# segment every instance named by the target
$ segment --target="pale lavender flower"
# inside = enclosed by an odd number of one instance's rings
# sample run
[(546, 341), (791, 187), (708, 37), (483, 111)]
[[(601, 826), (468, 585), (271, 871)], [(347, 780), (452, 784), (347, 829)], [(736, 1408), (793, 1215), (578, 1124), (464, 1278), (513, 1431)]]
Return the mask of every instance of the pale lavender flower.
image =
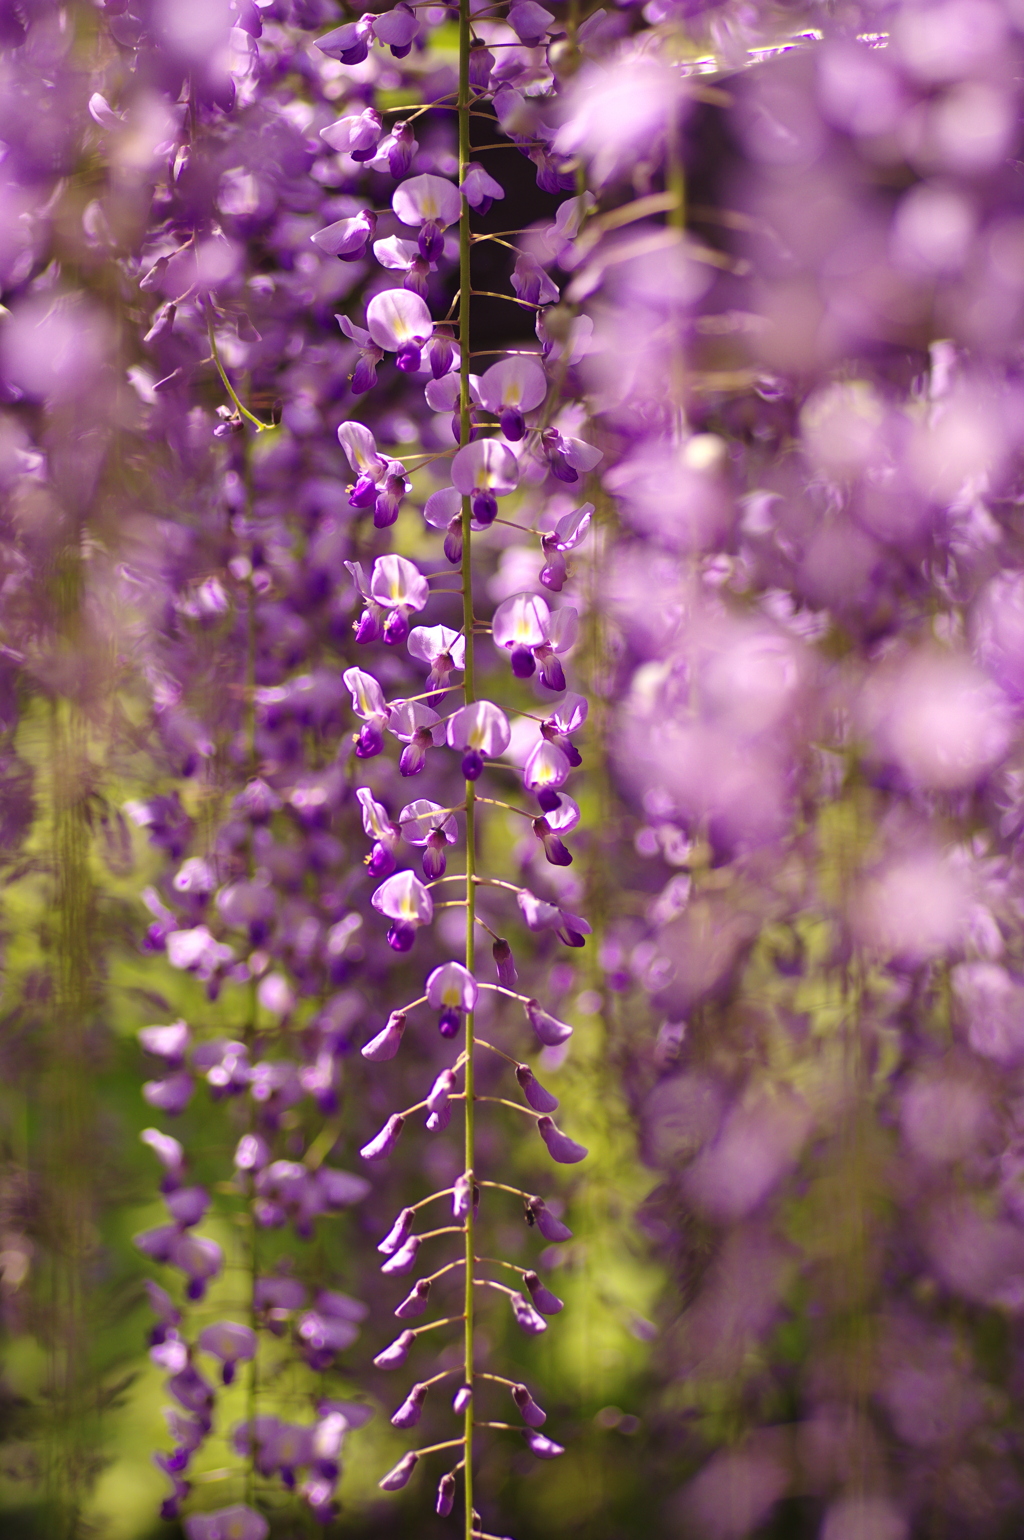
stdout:
[(187, 1540), (265, 1540), (269, 1533), (269, 1523), (263, 1516), (245, 1504), (236, 1504), (229, 1507), (204, 1514), (196, 1514), (183, 1521)]
[(421, 257), (428, 262), (437, 261), (444, 251), (443, 230), (459, 220), (462, 205), (458, 189), (444, 178), (427, 173), (409, 179), (401, 184), (393, 195), (392, 206), (397, 217), (404, 225), (419, 228), (418, 247)]
[(372, 160), (383, 131), (382, 119), (375, 109), (367, 106), (361, 113), (342, 117), (320, 130), (320, 137), (336, 152), (351, 154), (354, 160)]
[(368, 304), (366, 316), (369, 335), (376, 347), (385, 352), (395, 352), (398, 369), (413, 373), (419, 369), (421, 353), (432, 335), (433, 325), (429, 310), (421, 297), (407, 289), (390, 289), (376, 295)]
[(460, 186), (460, 190), (468, 203), (481, 214), (487, 214), (494, 200), (505, 198), (504, 190), (498, 182), (486, 172), (482, 166), (475, 162), (469, 162), (465, 169), (465, 176)]
[(535, 359), (522, 355), (516, 355), (492, 365), (480, 378), (480, 394), (483, 405), (498, 418), (502, 434), (512, 443), (525, 438), (526, 426), (524, 414), (541, 405), (547, 395), (548, 381), (543, 369)]
[(499, 708), (489, 701), (477, 701), (453, 714), (448, 723), (448, 742), (450, 747), (463, 751), (462, 772), (466, 780), (477, 780), (482, 772), (484, 758), (495, 758), (502, 754), (509, 745), (511, 735), (507, 718)]
[(235, 1367), (238, 1362), (251, 1360), (255, 1356), (257, 1344), (256, 1334), (249, 1327), (230, 1321), (220, 1321), (203, 1329), (198, 1338), (198, 1347), (218, 1358), (222, 1364), (222, 1378), (225, 1385), (231, 1384), (235, 1376)]
[(507, 446), (496, 439), (476, 439), (458, 451), (452, 462), (451, 472), (453, 485), (461, 493), (470, 497), (473, 515), (482, 527), (491, 524), (497, 515), (497, 498), (514, 492), (519, 480), (519, 466), (514, 456)]
[(425, 767), (428, 748), (442, 745), (445, 741), (445, 725), (431, 705), (418, 701), (401, 701), (392, 706), (388, 726), (391, 733), (405, 745), (399, 759), (399, 772), (406, 777), (420, 773)]
[(356, 745), (356, 756), (360, 758), (371, 758), (383, 751), (383, 731), (389, 722), (390, 709), (385, 700), (380, 685), (374, 677), (359, 669), (351, 668), (344, 671), (342, 677), (351, 694), (353, 711), (365, 724), (358, 737)]
[(412, 871), (402, 871), (388, 878), (371, 896), (371, 905), (393, 922), (388, 932), (388, 942), (396, 952), (409, 951), (414, 942), (416, 929), (422, 925), (429, 924), (433, 916), (433, 902), (429, 893)]
[(364, 210), (357, 215), (340, 220), (312, 234), (309, 239), (325, 254), (346, 262), (355, 262), (364, 258), (376, 229), (377, 217), (372, 211)]

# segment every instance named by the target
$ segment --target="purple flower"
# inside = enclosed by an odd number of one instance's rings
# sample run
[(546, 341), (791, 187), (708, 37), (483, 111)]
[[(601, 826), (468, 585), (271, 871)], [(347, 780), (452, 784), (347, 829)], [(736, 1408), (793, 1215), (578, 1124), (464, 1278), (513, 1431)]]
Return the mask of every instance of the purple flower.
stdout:
[(415, 1426), (419, 1423), (428, 1388), (426, 1384), (416, 1384), (411, 1389), (406, 1399), (399, 1407), (391, 1417), (392, 1425), (402, 1430), (406, 1430)]
[(497, 938), (492, 945), (492, 955), (497, 971), (500, 984), (506, 988), (513, 990), (518, 980), (518, 976), (510, 944), (503, 938)]
[(522, 1330), (531, 1335), (538, 1335), (547, 1330), (547, 1323), (543, 1318), (525, 1298), (519, 1293), (511, 1293), (510, 1302), (516, 1322)]
[(573, 1031), (572, 1027), (554, 1017), (544, 1010), (536, 1000), (530, 999), (524, 1007), (529, 1021), (541, 1042), (547, 1047), (556, 1047), (567, 1041)]
[(431, 1284), (428, 1279), (419, 1279), (410, 1292), (394, 1311), (395, 1316), (402, 1319), (414, 1318), (423, 1314), (428, 1307)]
[(381, 117), (374, 108), (365, 108), (361, 113), (340, 118), (320, 131), (320, 136), (335, 152), (351, 154), (356, 161), (371, 160), (375, 154), (383, 129)]
[(403, 1488), (408, 1482), (415, 1468), (418, 1458), (416, 1451), (409, 1451), (401, 1459), (381, 1480), (378, 1484), (381, 1490), (388, 1491), (394, 1491)]
[(515, 457), (505, 444), (496, 439), (478, 439), (458, 450), (452, 462), (451, 472), (453, 485), (461, 494), (470, 496), (473, 515), (482, 526), (490, 525), (497, 515), (497, 497), (508, 495), (518, 486), (519, 468)]
[(364, 1057), (374, 1062), (388, 1061), (395, 1056), (400, 1045), (407, 1021), (406, 1013), (402, 1011), (392, 1011), (384, 1028), (362, 1047), (361, 1052)]
[(395, 1114), (390, 1117), (377, 1135), (360, 1150), (360, 1155), (367, 1160), (376, 1160), (384, 1158), (391, 1153), (403, 1129), (405, 1120), (401, 1115)]
[(523, 1434), (532, 1453), (538, 1458), (549, 1459), (554, 1458), (564, 1453), (564, 1447), (536, 1431), (531, 1430)]
[(185, 1168), (184, 1151), (180, 1142), (156, 1129), (148, 1128), (141, 1132), (140, 1139), (153, 1150), (164, 1169), (165, 1177), (161, 1188), (165, 1192), (171, 1192), (182, 1183)]
[(169, 1069), (177, 1069), (184, 1063), (185, 1055), (191, 1042), (191, 1034), (187, 1025), (182, 1019), (167, 1026), (153, 1026), (141, 1029), (138, 1034), (139, 1040), (146, 1052), (157, 1058), (163, 1059)]
[(399, 760), (400, 773), (407, 777), (421, 772), (425, 766), (428, 748), (442, 745), (445, 740), (445, 725), (431, 706), (418, 701), (403, 701), (392, 705), (388, 728), (396, 738), (405, 745)]
[(393, 195), (392, 206), (397, 217), (405, 225), (419, 228), (418, 249), (425, 262), (436, 261), (443, 252), (443, 230), (458, 221), (461, 213), (461, 200), (458, 189), (444, 178), (429, 173), (410, 178), (399, 186)]
[(372, 906), (393, 921), (388, 933), (388, 941), (394, 950), (401, 952), (410, 950), (415, 938), (415, 930), (422, 925), (429, 924), (433, 916), (433, 902), (429, 893), (420, 880), (410, 871), (402, 871), (388, 878), (371, 896)]
[(508, 747), (511, 737), (508, 721), (503, 712), (490, 701), (478, 701), (455, 712), (448, 722), (448, 742), (450, 747), (464, 751), (461, 771), (467, 780), (477, 780), (482, 772), (484, 759), (498, 757)]
[(544, 1315), (551, 1315), (558, 1314), (564, 1307), (564, 1302), (547, 1289), (540, 1280), (536, 1272), (529, 1270), (523, 1274), (523, 1280), (529, 1291), (536, 1309)]
[(465, 176), (459, 188), (467, 202), (481, 214), (487, 214), (494, 200), (505, 198), (504, 190), (498, 182), (486, 172), (482, 166), (475, 162), (469, 162), (465, 169)]
[(400, 1213), (391, 1229), (382, 1241), (378, 1245), (378, 1251), (386, 1256), (391, 1255), (402, 1247), (410, 1234), (411, 1228), (415, 1220), (415, 1211), (411, 1208), (405, 1208)]
[(430, 670), (427, 681), (427, 689), (440, 692), (432, 698), (436, 702), (447, 688), (450, 674), (454, 671), (463, 669), (465, 662), (465, 638), (460, 634), (443, 625), (430, 627), (416, 627), (410, 630), (407, 646), (410, 655), (428, 664)]
[(589, 1152), (586, 1148), (562, 1133), (546, 1114), (538, 1120), (537, 1128), (553, 1159), (561, 1163), (576, 1163), (586, 1158)]
[(380, 685), (372, 676), (356, 668), (345, 669), (342, 677), (351, 694), (353, 710), (366, 724), (358, 736), (355, 755), (360, 758), (374, 757), (383, 750), (383, 730), (389, 719), (390, 710), (385, 701)]
[(536, 1078), (530, 1066), (520, 1063), (516, 1069), (516, 1077), (527, 1101), (534, 1110), (543, 1113), (550, 1113), (557, 1109), (559, 1100), (546, 1090)]
[(225, 1385), (231, 1384), (235, 1375), (235, 1367), (238, 1362), (253, 1359), (256, 1353), (257, 1341), (255, 1334), (249, 1327), (228, 1321), (222, 1321), (205, 1328), (200, 1334), (198, 1340), (199, 1348), (218, 1358), (222, 1364), (222, 1378)]
[(405, 1363), (409, 1351), (415, 1340), (415, 1333), (411, 1330), (406, 1329), (386, 1348), (376, 1355), (373, 1360), (374, 1366), (385, 1371), (400, 1367)]
[(355, 262), (365, 257), (367, 249), (376, 229), (377, 217), (372, 211), (365, 210), (355, 216), (338, 221), (312, 234), (309, 239), (325, 254), (347, 262)]
[(517, 0), (509, 9), (507, 19), (509, 25), (524, 44), (530, 47), (538, 46), (542, 41), (545, 34), (555, 21), (555, 17), (535, 0)]
[(456, 1479), (452, 1473), (448, 1472), (441, 1477), (438, 1487), (435, 1508), (438, 1515), (447, 1516), (452, 1512), (456, 1491)]
[(511, 1386), (511, 1394), (518, 1410), (526, 1423), (532, 1428), (539, 1428), (546, 1420), (546, 1414), (534, 1400), (530, 1392), (525, 1384), (518, 1383)]
[(407, 1238), (401, 1246), (394, 1250), (392, 1255), (381, 1265), (381, 1272), (391, 1276), (401, 1276), (411, 1271), (415, 1264), (421, 1241), (419, 1236), (413, 1235)]
[(368, 332), (374, 344), (383, 351), (396, 353), (398, 367), (406, 372), (415, 372), (419, 369), (421, 351), (432, 335), (433, 325), (428, 308), (420, 296), (406, 289), (391, 289), (378, 294), (369, 302), (366, 315)]
[(187, 1540), (265, 1540), (269, 1533), (269, 1523), (263, 1516), (244, 1504), (238, 1504), (206, 1514), (195, 1514), (183, 1522)]
[(525, 437), (526, 425), (524, 414), (541, 405), (547, 395), (548, 381), (543, 369), (535, 359), (522, 355), (517, 355), (499, 362), (487, 369), (481, 378), (479, 387), (481, 399), (487, 410), (498, 417), (502, 434), (512, 443)]
[(527, 1221), (535, 1225), (545, 1239), (553, 1243), (562, 1243), (572, 1238), (572, 1231), (551, 1213), (542, 1199), (535, 1197), (530, 1199), (527, 1208)]

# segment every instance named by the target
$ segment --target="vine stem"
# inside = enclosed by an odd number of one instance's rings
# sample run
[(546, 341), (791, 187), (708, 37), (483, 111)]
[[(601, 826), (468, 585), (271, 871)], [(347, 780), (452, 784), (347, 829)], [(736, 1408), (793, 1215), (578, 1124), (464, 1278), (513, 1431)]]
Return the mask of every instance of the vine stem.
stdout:
[[(470, 1189), (468, 1211), (465, 1222), (464, 1383), (471, 1391), (466, 1408), (463, 1433), (465, 1540), (472, 1540), (474, 1529), (473, 1477), (474, 1471), (474, 1418), (473, 1393), (475, 1301), (474, 1292), (475, 1219), (473, 1195), (475, 1150), (474, 1014), (468, 1011), (465, 1023), (466, 1036), (464, 1084), (465, 1108), (465, 1170)], [(460, 447), (470, 444), (472, 431), (470, 383), (471, 239), (469, 203), (463, 194), (459, 224), (459, 305), (460, 387), (459, 393)], [(471, 505), (469, 496), (462, 496), (462, 584), (465, 649), (463, 684), (465, 705), (475, 702), (474, 615), (471, 540)], [(459, 76), (457, 106), (460, 186), (465, 179), (470, 158), (470, 111), (471, 95), (469, 73), (471, 32), (470, 0), (459, 0)], [(465, 786), (466, 847), (465, 877), (466, 909), (465, 966), (470, 975), (474, 974), (476, 885), (475, 784), (467, 779)]]

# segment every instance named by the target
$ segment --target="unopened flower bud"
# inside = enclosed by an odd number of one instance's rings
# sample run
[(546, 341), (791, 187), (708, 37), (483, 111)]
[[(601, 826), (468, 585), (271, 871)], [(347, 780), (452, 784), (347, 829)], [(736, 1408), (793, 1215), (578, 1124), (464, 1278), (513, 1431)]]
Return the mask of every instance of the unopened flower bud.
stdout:
[(398, 1114), (393, 1114), (377, 1135), (360, 1150), (360, 1155), (367, 1160), (377, 1160), (387, 1157), (395, 1146), (404, 1126), (404, 1118)]
[(499, 981), (505, 988), (513, 989), (518, 978), (510, 945), (504, 938), (497, 938), (494, 942), (492, 948), (492, 955), (497, 969)]
[(546, 1420), (546, 1414), (534, 1400), (526, 1385), (520, 1383), (512, 1386), (511, 1393), (516, 1406), (525, 1422), (532, 1428), (539, 1428)]
[(471, 1200), (470, 1195), (471, 1185), (470, 1178), (464, 1174), (457, 1179), (453, 1188), (453, 1199), (452, 1203), (453, 1217), (457, 1220), (463, 1220), (468, 1216)]
[(456, 1480), (453, 1473), (449, 1472), (442, 1476), (438, 1486), (436, 1505), (436, 1513), (441, 1516), (447, 1516), (452, 1512), (456, 1491)]
[(517, 1324), (526, 1332), (530, 1334), (540, 1334), (547, 1330), (547, 1323), (520, 1293), (513, 1293), (510, 1297), (510, 1302)]
[(516, 1069), (516, 1078), (529, 1105), (536, 1111), (543, 1113), (550, 1113), (557, 1109), (559, 1102), (536, 1078), (531, 1068), (525, 1064), (519, 1064)]
[(405, 1242), (380, 1268), (383, 1274), (402, 1276), (413, 1269), (421, 1242), (421, 1237), (414, 1235), (408, 1238)]
[(538, 1001), (531, 999), (526, 1004), (525, 1008), (527, 1016), (537, 1036), (545, 1046), (556, 1047), (568, 1040), (573, 1031), (572, 1027), (554, 1017), (541, 1008)]
[(552, 1293), (541, 1281), (535, 1271), (529, 1270), (524, 1273), (523, 1280), (530, 1293), (536, 1309), (545, 1315), (554, 1315), (560, 1312), (564, 1307), (564, 1302)]
[(394, 1311), (395, 1316), (402, 1319), (414, 1318), (423, 1314), (427, 1309), (431, 1285), (427, 1279), (419, 1279), (408, 1295)]
[(382, 1255), (390, 1256), (404, 1245), (410, 1233), (415, 1216), (413, 1208), (405, 1208), (400, 1213), (391, 1229), (385, 1237), (378, 1245), (377, 1249)]
[(553, 1158), (560, 1163), (572, 1164), (583, 1160), (588, 1154), (587, 1148), (573, 1140), (560, 1131), (549, 1116), (543, 1116), (538, 1120), (537, 1129)]
[(395, 1491), (404, 1487), (408, 1482), (415, 1468), (418, 1458), (417, 1451), (409, 1451), (401, 1459), (378, 1483), (380, 1489), (384, 1491)]
[(406, 1399), (396, 1411), (391, 1418), (392, 1425), (403, 1430), (415, 1426), (420, 1420), (421, 1415), (428, 1388), (426, 1384), (418, 1383), (412, 1387)]
[(362, 1056), (374, 1062), (380, 1062), (392, 1059), (398, 1051), (407, 1021), (407, 1014), (403, 1011), (392, 1012), (384, 1029), (362, 1047), (361, 1052)]
[(531, 1452), (538, 1458), (549, 1459), (557, 1457), (564, 1453), (564, 1447), (540, 1433), (530, 1430), (524, 1435)]
[(456, 1415), (462, 1415), (470, 1404), (472, 1400), (472, 1391), (471, 1387), (467, 1385), (463, 1385), (457, 1391), (453, 1399), (453, 1410)]
[(403, 1330), (399, 1336), (373, 1359), (374, 1366), (382, 1370), (388, 1370), (395, 1369), (404, 1365), (409, 1351), (415, 1340), (415, 1333), (410, 1330)]
[(532, 1197), (528, 1202), (526, 1212), (528, 1223), (535, 1224), (542, 1237), (552, 1243), (561, 1243), (571, 1239), (573, 1232), (550, 1212), (542, 1198)]

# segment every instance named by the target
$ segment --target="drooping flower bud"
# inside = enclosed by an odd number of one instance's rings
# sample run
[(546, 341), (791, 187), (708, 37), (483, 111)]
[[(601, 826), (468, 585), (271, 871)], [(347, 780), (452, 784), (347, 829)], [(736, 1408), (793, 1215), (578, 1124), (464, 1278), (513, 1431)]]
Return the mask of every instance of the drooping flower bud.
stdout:
[(546, 1459), (556, 1458), (565, 1452), (563, 1447), (539, 1432), (531, 1430), (523, 1434), (531, 1451), (536, 1457)]
[(531, 1067), (525, 1064), (519, 1064), (516, 1069), (516, 1078), (529, 1105), (536, 1111), (543, 1113), (550, 1113), (557, 1109), (559, 1102), (536, 1078)]
[(499, 981), (505, 988), (514, 989), (518, 976), (515, 966), (511, 946), (505, 938), (496, 938), (492, 946), (492, 954), (496, 967)]
[(452, 1512), (456, 1493), (456, 1479), (453, 1473), (449, 1472), (444, 1474), (439, 1482), (436, 1501), (436, 1513), (441, 1516), (447, 1516)]
[(460, 1221), (465, 1219), (469, 1214), (471, 1198), (471, 1182), (468, 1175), (462, 1174), (456, 1181), (453, 1187), (452, 1204), (453, 1217)]
[(390, 1117), (377, 1135), (360, 1150), (360, 1155), (367, 1160), (376, 1160), (385, 1158), (392, 1152), (403, 1129), (405, 1120), (401, 1115), (395, 1114)]
[(362, 1056), (373, 1062), (380, 1062), (392, 1059), (396, 1054), (400, 1045), (407, 1021), (407, 1014), (400, 1010), (392, 1012), (385, 1027), (380, 1032), (364, 1045), (361, 1051)]
[(413, 1318), (420, 1316), (427, 1310), (431, 1285), (428, 1279), (419, 1279), (407, 1296), (394, 1311), (395, 1316), (402, 1319)]
[(528, 1223), (536, 1226), (542, 1236), (551, 1243), (565, 1242), (572, 1238), (572, 1231), (548, 1209), (542, 1198), (532, 1196), (527, 1204), (526, 1215)]
[(473, 1394), (471, 1386), (463, 1385), (457, 1390), (452, 1403), (453, 1410), (456, 1415), (463, 1415), (471, 1403)]
[(406, 1399), (399, 1407), (391, 1417), (392, 1425), (403, 1430), (413, 1427), (419, 1423), (428, 1388), (426, 1384), (418, 1383), (412, 1387)]
[(583, 1160), (589, 1153), (587, 1148), (568, 1137), (558, 1129), (550, 1117), (544, 1115), (538, 1120), (537, 1129), (553, 1158), (560, 1163), (572, 1164)]
[(380, 1489), (384, 1491), (395, 1491), (404, 1487), (408, 1482), (418, 1461), (418, 1455), (416, 1451), (409, 1451), (401, 1459), (378, 1483)]
[(523, 1280), (530, 1293), (536, 1309), (545, 1315), (556, 1315), (564, 1308), (564, 1302), (547, 1289), (534, 1271), (530, 1270), (523, 1274)]
[(510, 1297), (510, 1302), (517, 1324), (528, 1334), (540, 1334), (547, 1330), (547, 1323), (543, 1318), (525, 1298), (519, 1293), (513, 1293)]
[(417, 1235), (412, 1235), (381, 1265), (381, 1273), (401, 1276), (411, 1271), (416, 1261), (417, 1255), (421, 1242), (421, 1237)]
[(411, 1208), (404, 1208), (395, 1221), (391, 1229), (385, 1237), (378, 1245), (377, 1249), (382, 1255), (390, 1256), (404, 1245), (409, 1235), (415, 1219), (415, 1211)]
[(373, 1359), (374, 1366), (382, 1370), (388, 1370), (395, 1369), (404, 1365), (411, 1347), (415, 1340), (415, 1333), (408, 1329), (402, 1331), (399, 1336)]
[(532, 1428), (539, 1428), (546, 1420), (546, 1414), (534, 1400), (527, 1386), (521, 1383), (517, 1383), (511, 1387), (511, 1393), (516, 1406), (527, 1425)]
[(539, 1039), (545, 1046), (556, 1047), (567, 1041), (574, 1031), (571, 1026), (557, 1019), (541, 1008), (538, 1001), (531, 999), (524, 1006), (529, 1021)]

